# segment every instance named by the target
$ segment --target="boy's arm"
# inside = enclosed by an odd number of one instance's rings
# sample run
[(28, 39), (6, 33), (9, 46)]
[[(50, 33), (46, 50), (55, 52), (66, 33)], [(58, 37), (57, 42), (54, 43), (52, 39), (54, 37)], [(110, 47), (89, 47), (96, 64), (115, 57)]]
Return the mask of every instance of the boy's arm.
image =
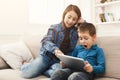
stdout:
[(105, 72), (105, 59), (103, 50), (100, 48), (99, 48), (97, 52), (98, 52), (97, 57), (97, 65), (95, 66), (93, 66), (93, 72), (97, 74), (101, 74)]

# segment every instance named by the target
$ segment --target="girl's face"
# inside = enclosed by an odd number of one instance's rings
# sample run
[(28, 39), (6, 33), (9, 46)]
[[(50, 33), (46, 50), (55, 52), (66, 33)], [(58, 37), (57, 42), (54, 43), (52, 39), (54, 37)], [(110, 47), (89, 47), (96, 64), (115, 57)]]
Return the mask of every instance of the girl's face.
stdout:
[(78, 17), (76, 13), (74, 11), (71, 11), (67, 12), (65, 16), (64, 21), (66, 27), (69, 28), (76, 24), (77, 20), (78, 22)]
[(83, 33), (78, 32), (79, 40), (81, 45), (86, 49), (90, 49), (94, 43), (96, 38), (96, 35), (92, 36), (91, 37), (88, 31), (87, 31)]

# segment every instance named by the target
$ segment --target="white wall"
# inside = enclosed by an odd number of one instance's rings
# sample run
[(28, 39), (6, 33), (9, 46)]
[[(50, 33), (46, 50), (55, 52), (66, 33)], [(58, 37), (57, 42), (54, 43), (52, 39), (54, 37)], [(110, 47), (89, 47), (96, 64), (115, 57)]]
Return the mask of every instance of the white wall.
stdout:
[(92, 6), (91, 5), (92, 1), (90, 0), (80, 0), (79, 4), (81, 5), (79, 5), (82, 13), (83, 18), (87, 21), (90, 22), (92, 22), (91, 13), (92, 15)]
[(76, 5), (80, 8), (82, 15), (83, 19), (84, 19), (89, 22), (92, 22), (91, 18), (92, 19), (91, 17), (92, 11), (92, 9), (91, 11), (92, 7), (91, 5), (93, 5), (91, 3), (93, 2), (90, 0), (66, 0), (65, 5), (66, 6), (70, 4), (75, 4)]
[[(29, 0), (0, 0), (0, 43), (1, 43), (5, 42), (3, 43), (14, 41), (20, 39), (23, 35), (32, 34), (45, 34), (49, 26), (48, 24), (35, 24), (28, 22), (30, 21), (29, 18)], [(88, 18), (89, 14), (89, 13), (84, 12), (84, 8), (81, 7), (85, 7), (87, 7), (83, 5), (81, 6), (80, 2), (81, 3), (84, 2), (83, 4), (86, 2), (83, 0), (76, 0), (74, 1), (66, 0), (66, 4), (65, 2), (66, 5), (72, 3), (74, 3), (78, 5), (78, 7), (80, 3), (80, 8), (82, 9), (82, 12), (85, 19), (90, 20), (89, 16)], [(87, 15), (84, 15), (85, 14)]]
[(48, 27), (46, 29), (46, 26), (44, 25), (42, 25), (42, 28), (40, 24), (30, 24), (29, 21), (28, 8), (29, 10), (28, 5), (28, 1), (30, 0), (0, 0), (0, 44), (3, 43), (15, 41), (19, 39), (24, 35), (31, 34), (43, 34), (45, 33)]
[[(0, 0), (0, 44), (4, 43), (9, 42), (15, 41), (19, 39), (23, 36), (29, 34), (29, 35), (34, 34), (43, 34), (41, 35), (45, 34), (49, 26), (48, 24), (33, 24), (29, 22), (29, 0)], [(91, 3), (93, 1), (89, 0), (76, 0), (72, 1), (68, 0), (68, 2), (66, 2), (66, 5), (72, 2), (73, 3), (77, 4), (80, 8), (82, 13), (83, 18), (89, 22), (93, 21), (92, 16), (91, 18), (92, 11), (92, 7), (93, 7)], [(113, 28), (109, 29), (109, 32), (107, 32), (111, 35), (115, 35), (119, 33), (120, 31), (120, 29), (117, 27), (112, 27)], [(98, 30), (100, 35), (104, 35), (103, 32), (103, 30), (107, 30), (108, 29), (103, 27)], [(115, 31), (112, 30), (115, 28)], [(114, 33), (109, 33), (112, 32)]]
[(97, 36), (120, 36), (120, 23), (118, 24), (108, 24), (102, 25), (102, 24), (98, 26), (97, 24)]
[(28, 19), (27, 10), (28, 12), (27, 7), (27, 1), (25, 0), (0, 0), (0, 34), (21, 34), (26, 30), (24, 29), (28, 26), (27, 23), (27, 17)]

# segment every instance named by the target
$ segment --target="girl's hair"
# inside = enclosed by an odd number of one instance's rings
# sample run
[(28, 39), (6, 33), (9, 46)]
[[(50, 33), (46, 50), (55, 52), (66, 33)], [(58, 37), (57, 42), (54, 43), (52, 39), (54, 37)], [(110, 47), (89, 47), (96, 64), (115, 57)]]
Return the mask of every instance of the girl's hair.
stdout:
[(87, 31), (89, 32), (90, 36), (94, 36), (92, 35), (96, 34), (96, 30), (95, 26), (91, 23), (84, 22), (86, 23), (81, 23), (78, 27), (78, 32), (83, 33)]
[(81, 16), (81, 12), (79, 8), (75, 5), (70, 4), (64, 11), (63, 13), (62, 20), (62, 25), (65, 26), (64, 20), (65, 16), (67, 13), (68, 12), (73, 10), (77, 15), (78, 16), (78, 20)]

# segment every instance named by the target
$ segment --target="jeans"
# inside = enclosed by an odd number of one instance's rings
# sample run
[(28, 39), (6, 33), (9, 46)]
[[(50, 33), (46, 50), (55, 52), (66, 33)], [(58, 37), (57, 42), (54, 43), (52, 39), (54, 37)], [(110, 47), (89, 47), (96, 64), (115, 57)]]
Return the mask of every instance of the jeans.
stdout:
[(93, 75), (89, 73), (85, 72), (80, 72), (82, 71), (77, 72), (79, 71), (74, 71), (68, 68), (64, 68), (66, 69), (61, 69), (54, 71), (54, 72), (51, 76), (51, 80), (93, 80)]
[(84, 72), (73, 72), (68, 78), (68, 80), (93, 80), (91, 75), (88, 74)]
[(64, 68), (66, 69), (61, 69), (54, 71), (54, 72), (51, 76), (51, 80), (67, 80), (67, 79), (72, 72), (69, 68)]
[(54, 70), (61, 68), (59, 62), (58, 64), (59, 60), (55, 58), (51, 58), (51, 55), (54, 55), (50, 53), (50, 55), (40, 54), (35, 60), (30, 63), (26, 64), (21, 67), (22, 75), (22, 77), (26, 78), (30, 78), (37, 77), (39, 75), (44, 74), (49, 77), (50, 77)]
[(62, 69), (62, 66), (58, 63), (54, 63), (56, 64), (51, 65), (49, 69), (44, 72), (44, 75), (48, 77), (52, 77), (50, 76), (52, 75), (54, 71), (61, 69)]

